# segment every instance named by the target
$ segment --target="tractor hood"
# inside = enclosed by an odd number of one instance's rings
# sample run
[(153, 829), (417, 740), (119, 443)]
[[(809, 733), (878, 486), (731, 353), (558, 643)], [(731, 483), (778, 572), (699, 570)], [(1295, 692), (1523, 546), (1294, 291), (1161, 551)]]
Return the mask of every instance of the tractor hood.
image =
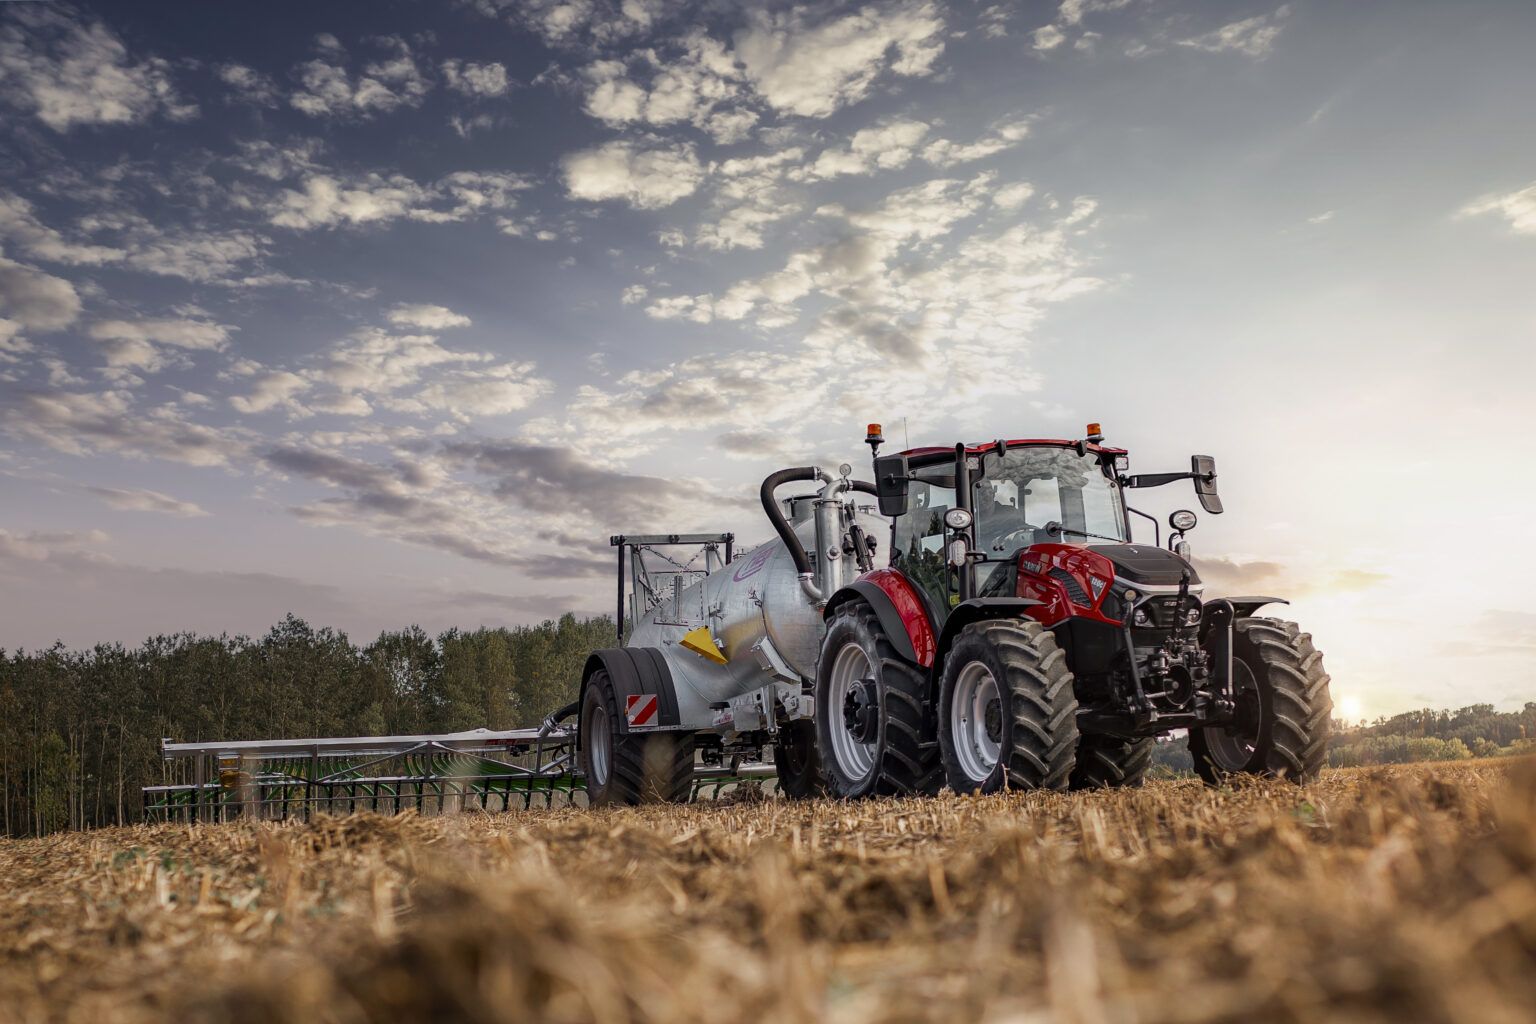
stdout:
[(1091, 545), (1089, 550), (1106, 557), (1114, 564), (1116, 576), (1128, 582), (1144, 586), (1178, 586), (1184, 572), (1188, 571), (1191, 587), (1202, 583), (1195, 569), (1177, 554), (1159, 547), (1129, 544)]

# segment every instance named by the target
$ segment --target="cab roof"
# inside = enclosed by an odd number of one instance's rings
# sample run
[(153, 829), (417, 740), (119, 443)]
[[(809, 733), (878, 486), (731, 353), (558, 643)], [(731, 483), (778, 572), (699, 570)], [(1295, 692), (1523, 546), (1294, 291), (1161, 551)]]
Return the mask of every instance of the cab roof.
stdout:
[[(1059, 447), (1074, 448), (1079, 444), (1077, 440), (1036, 438), (1007, 440), (1003, 443), (1010, 449), (1029, 447)], [(907, 450), (899, 453), (911, 459), (927, 459), (941, 455), (954, 455), (954, 446), (926, 446)], [(1126, 449), (1106, 446), (1094, 443), (1086, 443), (1086, 451), (1117, 456), (1129, 453)], [(996, 449), (997, 441), (965, 445), (967, 454), (983, 454)]]

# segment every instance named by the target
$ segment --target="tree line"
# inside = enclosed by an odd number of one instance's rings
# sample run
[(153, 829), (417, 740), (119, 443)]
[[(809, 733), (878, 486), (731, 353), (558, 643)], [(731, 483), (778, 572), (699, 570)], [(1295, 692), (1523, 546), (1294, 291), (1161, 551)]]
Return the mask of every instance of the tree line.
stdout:
[(158, 747), (162, 737), (188, 741), (430, 733), (485, 727), (495, 729), (530, 727), (575, 697), (582, 666), (591, 650), (614, 644), (614, 621), (606, 616), (582, 619), (569, 615), (534, 626), (444, 632), (434, 638), (418, 627), (383, 633), (367, 646), (356, 646), (345, 634), (289, 616), (259, 638), (180, 634), (153, 637), (134, 649), (116, 643), (73, 652), (59, 643), (48, 649), (0, 654), (0, 835), (21, 836), (139, 821), (142, 815), (141, 787), (168, 781)]
[[(141, 787), (169, 781), (158, 747), (162, 737), (186, 741), (427, 733), (536, 726), (552, 711), (575, 698), (581, 668), (591, 650), (614, 644), (614, 620), (607, 616), (579, 619), (570, 614), (535, 626), (464, 631), (453, 629), (434, 637), (416, 626), (384, 634), (359, 648), (345, 634), (289, 616), (259, 638), (181, 634), (153, 637), (134, 649), (116, 643), (73, 652), (60, 644), (39, 651), (0, 652), (0, 835), (20, 836), (138, 821), (142, 817)], [(1536, 701), (1513, 713), (1482, 703), (1453, 711), (1417, 710), (1354, 726), (1334, 722), (1328, 762), (1335, 767), (1536, 753)], [(1156, 745), (1153, 759), (1165, 775), (1193, 770), (1183, 737)]]
[[(1500, 712), (1491, 704), (1475, 704), (1455, 710), (1419, 709), (1365, 723), (1349, 724), (1335, 719), (1331, 724), (1328, 754), (1330, 767), (1352, 767), (1529, 754), (1536, 754), (1536, 701), (1526, 703), (1520, 711)], [(1161, 774), (1193, 774), (1193, 764), (1184, 735), (1155, 744), (1152, 761)]]

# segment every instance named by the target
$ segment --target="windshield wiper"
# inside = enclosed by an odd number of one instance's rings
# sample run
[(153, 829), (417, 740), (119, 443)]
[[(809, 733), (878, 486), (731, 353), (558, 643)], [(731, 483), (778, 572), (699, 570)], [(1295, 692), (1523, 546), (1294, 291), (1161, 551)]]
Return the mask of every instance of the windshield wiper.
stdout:
[(1066, 527), (1059, 522), (1051, 521), (1046, 524), (1045, 529), (1046, 533), (1053, 536), (1068, 533), (1084, 537), (1107, 540), (1116, 543), (1125, 543), (1124, 538), (1108, 536)]

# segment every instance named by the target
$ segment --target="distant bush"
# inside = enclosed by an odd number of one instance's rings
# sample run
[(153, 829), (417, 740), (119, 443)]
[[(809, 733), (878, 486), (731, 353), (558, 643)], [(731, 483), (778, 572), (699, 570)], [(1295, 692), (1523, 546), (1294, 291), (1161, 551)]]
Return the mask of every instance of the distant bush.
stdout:
[(1329, 751), (1330, 765), (1334, 767), (1350, 767), (1389, 764), (1399, 764), (1428, 761), (1449, 761), (1469, 759), (1474, 754), (1459, 737), (1446, 740), (1433, 737), (1389, 736), (1370, 736), (1334, 748)]

